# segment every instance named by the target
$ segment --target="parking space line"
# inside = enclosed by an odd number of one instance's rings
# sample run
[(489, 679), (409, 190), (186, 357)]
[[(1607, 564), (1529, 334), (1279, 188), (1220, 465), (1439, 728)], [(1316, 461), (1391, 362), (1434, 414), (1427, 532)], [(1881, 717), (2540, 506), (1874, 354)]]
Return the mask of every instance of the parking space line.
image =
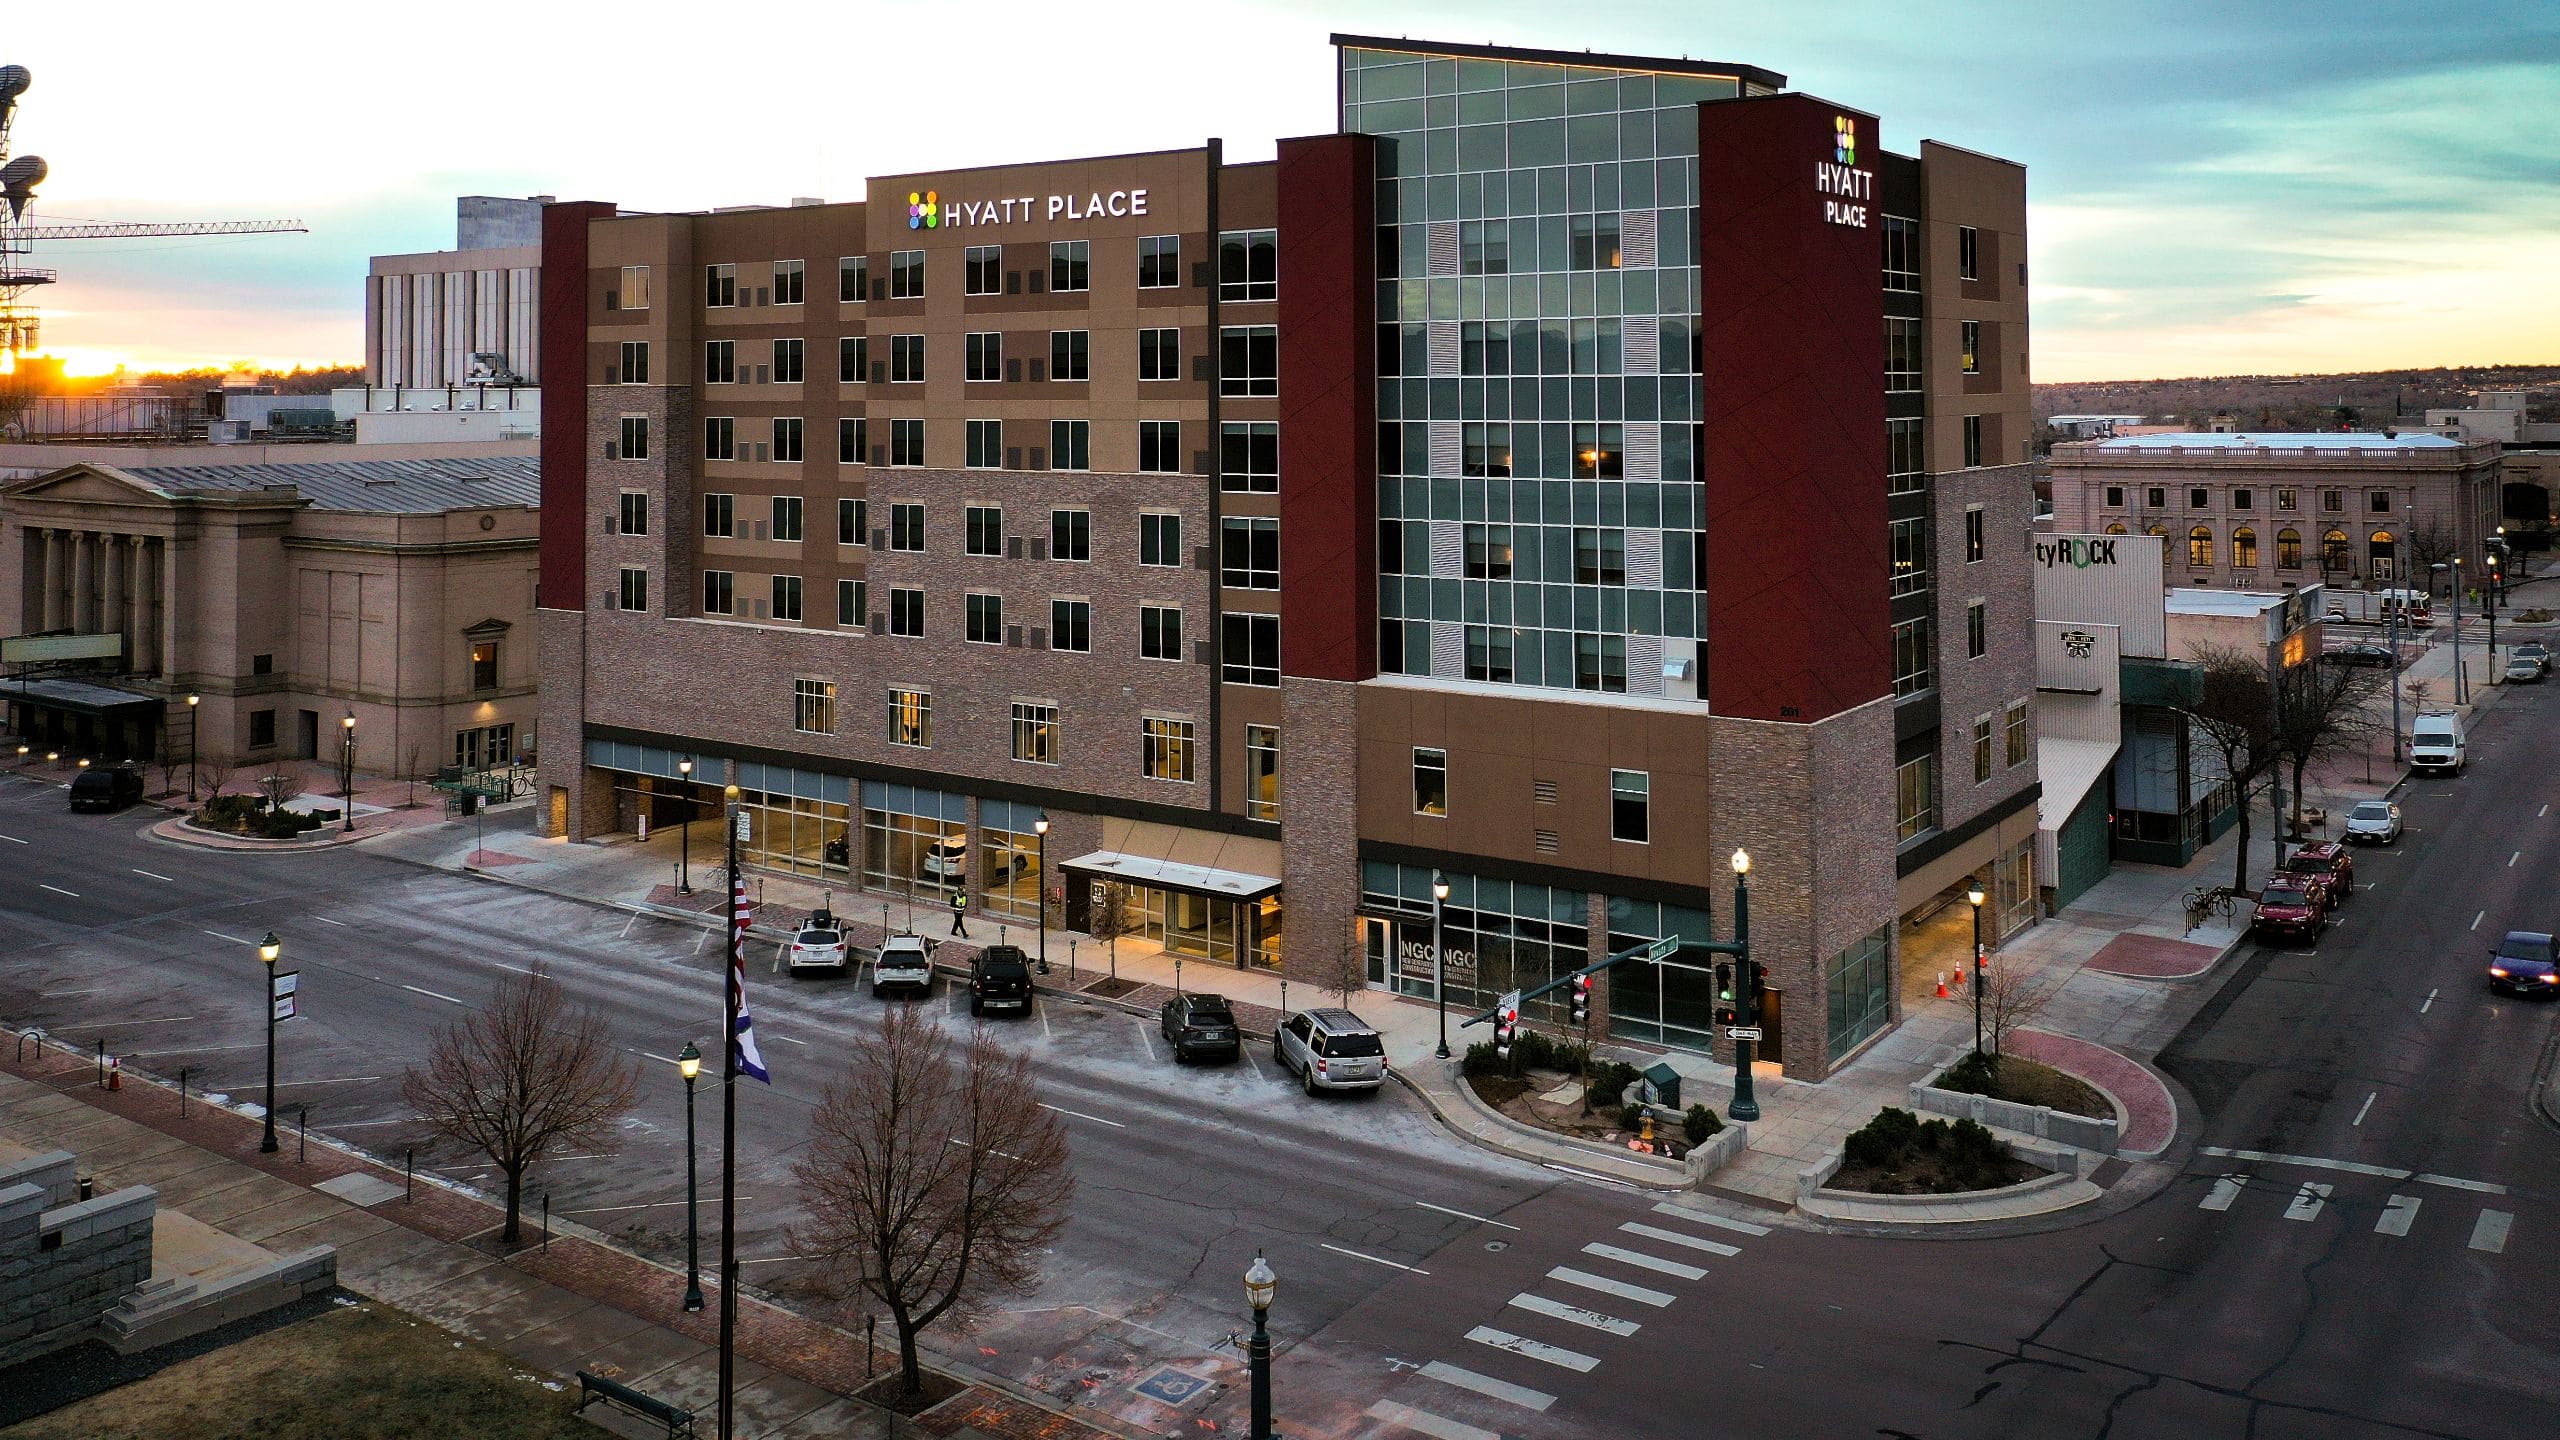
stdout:
[(0, 834), (0, 840), (5, 840), (11, 843), (15, 843), (25, 845), (31, 843), (26, 840), (11, 835)]
[(2376, 1233), (2394, 1236), (2405, 1236), (2409, 1231), (2422, 1202), (2416, 1197), (2395, 1194), (2390, 1196), (2375, 1226)]
[(1440, 1361), (1432, 1361), (1421, 1367), (1416, 1373), (1452, 1386), (1543, 1413), (1556, 1402), (1553, 1395), (1483, 1375)]
[(246, 945), (252, 945), (258, 943), (243, 938), (203, 928), (202, 933), (237, 944)]
[(410, 985), (402, 984), (400, 988), (425, 996), (457, 1005), (465, 1005), (465, 1001), (452, 996)]
[(1708, 1272), (1702, 1268), (1600, 1243), (1591, 1243), (1583, 1246), (1583, 1252), (1682, 1279), (1694, 1281), (1705, 1277)]
[(2508, 868), (2513, 868), (2520, 858), (2521, 853), (2520, 849), (2511, 854), (2510, 860), (2507, 863)]
[(2511, 1213), (2494, 1210), (2483, 1210), (2479, 1216), (2468, 1244), (2470, 1249), (2487, 1253), (2501, 1253), (2505, 1247), (2514, 1217)]
[(1626, 1222), (1617, 1227), (1620, 1231), (1646, 1238), (1726, 1257), (1737, 1256), (1740, 1252), (1737, 1247), (1637, 1222)]
[(2397, 1180), (2410, 1178), (2412, 1172), (2405, 1169), (2315, 1157), (2212, 1146), (2200, 1147), (2200, 1153), (2210, 1156), (2332, 1170)]
[(345, 922), (316, 914), (308, 917), (316, 922), (327, 924), (341, 928), (349, 928)]
[(2284, 1218), (2290, 1221), (2307, 1222), (2316, 1219), (2333, 1187), (2325, 1183), (2305, 1181), (2301, 1183), (2295, 1195), (2284, 1213)]
[(1724, 1229), (1754, 1237), (1764, 1237), (1771, 1233), (1770, 1227), (1666, 1202), (1652, 1206), (1654, 1213)]
[(79, 893), (46, 883), (39, 882), (39, 888), (71, 898), (80, 898)]
[(1381, 1400), (1369, 1407), (1366, 1416), (1440, 1440), (1503, 1440), (1498, 1433), (1460, 1422), (1393, 1401)]
[(1149, 1034), (1144, 1021), (1132, 1019), (1137, 1027), (1137, 1032), (1148, 1059), (1151, 1063), (1158, 1059), (1155, 1049), (1153, 1036)]
[(2475, 918), (2468, 928), (2473, 931), (2477, 930), (2485, 917), (2485, 908), (2475, 914)]
[(1547, 1278), (1659, 1308), (1666, 1307), (1677, 1297), (1670, 1293), (1617, 1281), (1569, 1267), (1560, 1266), (1547, 1271)]
[(1512, 1334), (1492, 1327), (1479, 1325), (1466, 1332), (1465, 1339), (1496, 1349), (1580, 1373), (1587, 1373), (1600, 1363), (1596, 1357)]
[(257, 1049), (262, 1047), (258, 1041), (239, 1044), (212, 1046), (182, 1047), (167, 1049), (130, 1052), (124, 1058), (137, 1059), (173, 1055), (208, 1054)]
[(1253, 1059), (1250, 1046), (1239, 1045), (1239, 1053), (1258, 1081), (1268, 1079), (1261, 1070), (1258, 1062)]
[(1319, 1242), (1319, 1247), (1343, 1255), (1419, 1275), (1430, 1275), (1429, 1271), (1410, 1265), (1338, 1246), (1325, 1242)]
[(175, 878), (138, 868), (132, 868), (132, 873), (160, 881), (173, 883)]
[(2378, 1095), (2378, 1092), (2370, 1092), (2360, 1107), (2351, 1123), (2352, 1126), (2360, 1127)]
[(1587, 1328), (1622, 1337), (1632, 1335), (1641, 1328), (1639, 1323), (1622, 1319), (1584, 1308), (1570, 1305), (1533, 1294), (1524, 1292), (1511, 1297), (1509, 1305)]
[(1044, 1102), (1035, 1102), (1042, 1108), (1056, 1113), (1090, 1121), (1115, 1128), (1128, 1128), (1124, 1123), (1085, 1113), (1066, 1109)]
[(2228, 1210), (2246, 1186), (2246, 1176), (2238, 1174), (2225, 1174), (2217, 1179), (2198, 1207), (2203, 1210), (2219, 1212)]
[(2425, 1014), (2431, 1009), (2432, 1005), (2440, 992), (2440, 988), (2431, 988), (2421, 1007), (2421, 1015)]
[(1519, 1231), (1520, 1226), (1440, 1205), (1429, 1202), (1417, 1201), (1413, 1203), (1420, 1208), (1425, 1208), (1481, 1224), (1491, 1225), (1508, 1230)]
[[(278, 1080), (278, 1088), (288, 1088), (296, 1086), (311, 1086), (378, 1081), (387, 1078), (379, 1075), (300, 1080)], [(208, 1085), (209, 1090), (246, 1092), (258, 1085), (259, 1081), (254, 1078), (232, 1084)]]
[(141, 1025), (171, 1023), (176, 1023), (195, 1020), (197, 1017), (190, 1015), (160, 1017), (149, 1019), (118, 1022), (119, 1026), (128, 1025)]

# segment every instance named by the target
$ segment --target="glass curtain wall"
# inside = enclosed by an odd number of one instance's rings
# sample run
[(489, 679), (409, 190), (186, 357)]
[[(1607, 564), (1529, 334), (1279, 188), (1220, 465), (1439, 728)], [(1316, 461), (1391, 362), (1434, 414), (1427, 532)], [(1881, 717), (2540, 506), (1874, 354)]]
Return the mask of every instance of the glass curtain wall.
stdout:
[[(1590, 963), (1587, 894), (1582, 891), (1447, 873), (1450, 894), (1442, 917), (1448, 1003), (1453, 1011), (1488, 1009), (1504, 992), (1538, 986)], [(1364, 861), (1362, 911), (1391, 920), (1385, 983), (1396, 993), (1428, 999), (1433, 995), (1431, 870), (1425, 868)], [(1563, 1027), (1570, 1007), (1561, 989), (1528, 1004), (1525, 1018), (1546, 1027)]]

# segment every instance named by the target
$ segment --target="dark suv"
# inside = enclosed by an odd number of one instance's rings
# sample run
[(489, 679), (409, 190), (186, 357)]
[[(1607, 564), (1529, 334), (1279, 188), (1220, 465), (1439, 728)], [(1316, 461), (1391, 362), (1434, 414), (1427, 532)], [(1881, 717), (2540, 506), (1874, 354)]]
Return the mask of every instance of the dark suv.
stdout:
[(2279, 880), (2289, 879), (2316, 893), (2325, 911), (2342, 907), (2355, 888), (2354, 858), (2341, 843), (2329, 842), (2303, 846), (2285, 859)]
[(2510, 931), (2492, 955), (2488, 973), (2492, 989), (2524, 996), (2537, 995), (2560, 996), (2560, 966), (2555, 966), (2554, 936), (2544, 932)]
[(74, 812), (89, 810), (112, 812), (141, 801), (144, 791), (144, 782), (140, 772), (128, 766), (92, 767), (81, 771), (69, 785), (69, 809)]
[(971, 962), (970, 979), (970, 1014), (980, 1016), (990, 1010), (1029, 1013), (1033, 994), (1031, 973), (1025, 952), (1012, 945), (996, 945), (979, 952)]
[(2322, 894), (2297, 883), (2302, 877), (2279, 872), (2260, 894), (2250, 928), (2253, 936), (2264, 939), (2317, 940), (2325, 923), (2325, 906)]
[(1219, 995), (1203, 993), (1179, 994), (1165, 1002), (1160, 1011), (1160, 1029), (1171, 1047), (1177, 1064), (1187, 1063), (1196, 1056), (1210, 1056), (1232, 1061), (1241, 1057), (1240, 1029), (1228, 1001)]

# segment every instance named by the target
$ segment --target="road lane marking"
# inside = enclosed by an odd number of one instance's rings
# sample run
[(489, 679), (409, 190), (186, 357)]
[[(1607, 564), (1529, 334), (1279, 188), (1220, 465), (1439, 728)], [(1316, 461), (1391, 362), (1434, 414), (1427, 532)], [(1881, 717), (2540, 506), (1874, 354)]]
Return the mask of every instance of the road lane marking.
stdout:
[[(365, 1076), (342, 1077), (302, 1080), (287, 1079), (276, 1081), (279, 1088), (379, 1081), (387, 1077), (377, 1075)], [(260, 1081), (254, 1079), (232, 1084), (218, 1085), (209, 1085), (207, 1090), (239, 1091), (244, 1092), (256, 1088)]]
[(2309, 1222), (2320, 1213), (2333, 1187), (2324, 1183), (2306, 1181), (2302, 1182), (2284, 1214), (2284, 1218), (2290, 1221)]
[(2208, 1146), (2201, 1148), (2201, 1153), (2212, 1156), (2340, 1171), (2397, 1180), (2409, 1179), (2413, 1172), (2406, 1169), (2373, 1165), (2365, 1163), (2243, 1149)]
[(2351, 1124), (2360, 1127), (2378, 1095), (2378, 1092), (2370, 1092), (2356, 1114)]
[(400, 988), (425, 996), (457, 1005), (465, 1005), (464, 1001), (452, 996), (410, 985), (402, 984)]
[(776, 1035), (766, 1037), (780, 1043), (788, 1043), (810, 1049), (810, 1042), (793, 1038)]
[(1583, 1252), (1682, 1279), (1694, 1281), (1704, 1278), (1708, 1272), (1702, 1268), (1664, 1259), (1614, 1246), (1592, 1242), (1583, 1246)]
[(2537, 818), (2542, 818), (2548, 815), (2549, 805), (2546, 803), (2537, 810)]
[(2501, 1195), (2508, 1193), (2507, 1186), (2493, 1183), (2427, 1173), (2422, 1173), (2411, 1177), (2418, 1183), (2427, 1184), (2482, 1193)]
[(40, 992), (38, 998), (43, 999), (63, 998), (104, 992), (102, 986), (82, 989)]
[(1596, 1357), (1512, 1334), (1492, 1327), (1479, 1325), (1469, 1330), (1464, 1338), (1489, 1347), (1580, 1373), (1587, 1373), (1600, 1363)]
[(2487, 1253), (2501, 1253), (2505, 1247), (2514, 1217), (2509, 1211), (2483, 1210), (2479, 1216), (2468, 1244), (2470, 1249)]
[(79, 893), (46, 883), (39, 882), (39, 888), (72, 898), (80, 898)]
[(417, 1117), (402, 1117), (393, 1119), (354, 1122), (340, 1121), (329, 1122), (326, 1128), (333, 1130), (352, 1128), (368, 1128), (417, 1123)]
[(237, 944), (246, 945), (253, 945), (257, 943), (243, 938), (203, 928), (202, 933)]
[(1637, 1222), (1626, 1222), (1617, 1227), (1620, 1231), (1646, 1238), (1726, 1257), (1737, 1256), (1740, 1252), (1737, 1247)]
[(1755, 1237), (1761, 1237), (1772, 1233), (1768, 1227), (1670, 1203), (1656, 1203), (1651, 1209), (1656, 1213), (1728, 1230)]
[(2468, 928), (2473, 931), (2477, 930), (2485, 917), (2485, 908), (2475, 914), (2475, 918)]
[(2418, 1198), (2394, 1193), (2389, 1198), (2375, 1226), (2376, 1233), (2394, 1236), (2406, 1236), (2422, 1203)]
[(2227, 1211), (2242, 1192), (2246, 1184), (2246, 1176), (2238, 1174), (2225, 1174), (2219, 1177), (2199, 1205), (2200, 1209), (2217, 1212)]
[(1431, 1273), (1414, 1266), (1338, 1246), (1325, 1242), (1319, 1242), (1319, 1247), (1343, 1255), (1415, 1274), (1426, 1275)]
[(1585, 1180), (1615, 1188), (1631, 1190), (1637, 1187), (1629, 1183), (1568, 1166), (1549, 1162), (1542, 1162), (1544, 1168)]
[(537, 973), (534, 969), (510, 965), (503, 962), (489, 961), (488, 963), (505, 970), (522, 975), (531, 976)]
[(2421, 1007), (2421, 1015), (2428, 1013), (2440, 992), (2440, 988), (2432, 988)]
[[(1019, 1163), (1026, 1163), (1021, 1156), (1012, 1153), (990, 1148), (986, 1152)], [(968, 1142), (960, 1137), (949, 1137), (948, 1144), (954, 1146), (968, 1148)]]
[(135, 1059), (172, 1055), (209, 1054), (262, 1048), (259, 1042), (248, 1042), (240, 1044), (212, 1046), (183, 1047), (167, 1049), (130, 1052), (124, 1058)]
[(1441, 1361), (1433, 1361), (1422, 1366), (1416, 1373), (1452, 1386), (1511, 1403), (1536, 1412), (1545, 1412), (1556, 1400), (1552, 1395), (1476, 1373)]
[(318, 923), (328, 924), (341, 928), (349, 928), (346, 923), (326, 916), (313, 915), (308, 917)]
[(2520, 849), (2513, 852), (2507, 865), (2508, 868), (2513, 868), (2520, 858), (2521, 853)]
[(1478, 1223), (1519, 1232), (1520, 1226), (1459, 1210), (1427, 1202), (1414, 1202), (1417, 1206)]
[[(653, 1202), (560, 1210), (559, 1214), (568, 1215), (615, 1212), (649, 1208), (664, 1208), (687, 1205), (690, 1201), (680, 1199), (662, 1202)], [(706, 1198), (699, 1202), (702, 1208), (717, 1209), (722, 1202), (716, 1198)], [(745, 1195), (734, 1197), (739, 1201), (748, 1201), (755, 1197)]]
[(15, 843), (25, 845), (31, 843), (26, 840), (18, 837), (7, 835), (0, 835), (0, 840), (5, 840), (11, 843)]
[(1099, 1123), (1115, 1128), (1128, 1128), (1124, 1123), (1085, 1113), (1066, 1109), (1043, 1102), (1036, 1102), (1043, 1108), (1053, 1112)]
[(1373, 1404), (1366, 1413), (1368, 1417), (1440, 1440), (1503, 1440), (1499, 1433), (1450, 1419), (1397, 1402), (1382, 1400)]
[(174, 883), (174, 877), (164, 875), (133, 867), (132, 873), (160, 881)]
[(1666, 1307), (1677, 1297), (1671, 1293), (1620, 1282), (1573, 1268), (1560, 1266), (1547, 1271), (1547, 1278), (1659, 1308)]
[(191, 1015), (160, 1017), (150, 1019), (120, 1022), (125, 1025), (141, 1025), (184, 1022), (198, 1018)]
[(1640, 1329), (1641, 1324), (1524, 1292), (1511, 1297), (1509, 1305), (1570, 1323), (1622, 1337), (1632, 1335)]

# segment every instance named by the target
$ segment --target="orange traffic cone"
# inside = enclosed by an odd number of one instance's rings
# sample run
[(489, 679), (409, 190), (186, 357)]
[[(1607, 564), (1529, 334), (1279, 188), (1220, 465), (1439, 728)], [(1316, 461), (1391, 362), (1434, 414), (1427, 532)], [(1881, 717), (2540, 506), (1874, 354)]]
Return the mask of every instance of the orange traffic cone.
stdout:
[(1965, 970), (1960, 967), (1953, 972), (1953, 983), (1956, 989), (1962, 989), (1965, 983)]
[(1936, 998), (1950, 998), (1950, 992), (1944, 972), (1939, 972), (1936, 987)]

